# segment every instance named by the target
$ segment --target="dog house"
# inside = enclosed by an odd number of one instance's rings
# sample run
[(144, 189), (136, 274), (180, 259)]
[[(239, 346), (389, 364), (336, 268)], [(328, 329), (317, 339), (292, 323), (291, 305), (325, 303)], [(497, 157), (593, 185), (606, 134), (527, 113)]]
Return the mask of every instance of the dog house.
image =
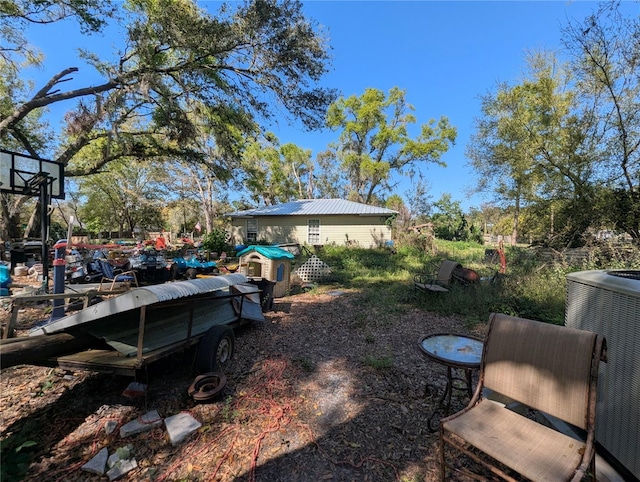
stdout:
[(251, 278), (263, 278), (275, 283), (273, 290), (273, 298), (285, 296), (290, 286), (291, 259), (294, 259), (294, 255), (287, 251), (277, 246), (251, 245), (237, 253), (240, 265), (240, 272)]

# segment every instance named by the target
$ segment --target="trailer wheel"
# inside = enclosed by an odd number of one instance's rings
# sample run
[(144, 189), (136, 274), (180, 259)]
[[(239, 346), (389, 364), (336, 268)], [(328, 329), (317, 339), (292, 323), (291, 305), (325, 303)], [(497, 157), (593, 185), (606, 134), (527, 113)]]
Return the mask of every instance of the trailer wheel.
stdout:
[(194, 268), (189, 268), (188, 270), (187, 268), (185, 275), (187, 279), (196, 279), (197, 275), (197, 270)]
[(235, 339), (233, 331), (229, 326), (223, 325), (218, 325), (210, 327), (198, 344), (197, 357), (197, 369), (199, 373), (204, 373), (222, 371), (232, 358), (235, 348)]

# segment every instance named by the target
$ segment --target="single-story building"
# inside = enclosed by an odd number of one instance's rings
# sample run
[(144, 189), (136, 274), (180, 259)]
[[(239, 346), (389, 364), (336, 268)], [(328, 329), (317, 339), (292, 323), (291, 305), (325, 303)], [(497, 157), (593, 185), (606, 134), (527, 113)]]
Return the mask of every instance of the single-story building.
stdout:
[(259, 240), (274, 244), (296, 243), (311, 245), (334, 244), (339, 245), (353, 245), (368, 248), (384, 246), (391, 238), (391, 228), (388, 221), (398, 211), (339, 199), (310, 199), (290, 202), (282, 204), (247, 210), (233, 212), (225, 215), (231, 217), (231, 243), (247, 245), (254, 244)]

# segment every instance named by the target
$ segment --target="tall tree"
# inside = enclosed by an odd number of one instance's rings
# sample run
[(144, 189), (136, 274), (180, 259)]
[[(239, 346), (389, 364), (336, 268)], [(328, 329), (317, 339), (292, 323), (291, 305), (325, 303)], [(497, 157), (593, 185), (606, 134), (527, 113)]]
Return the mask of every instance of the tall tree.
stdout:
[(454, 240), (466, 240), (470, 239), (468, 222), (462, 210), (460, 201), (453, 201), (450, 193), (443, 193), (440, 199), (434, 203), (435, 212), (432, 216), (435, 234), (439, 239)]
[(311, 158), (311, 151), (300, 147), (292, 143), (287, 143), (281, 147), (280, 151), (283, 161), (288, 167), (291, 174), (294, 177), (297, 188), (297, 199), (313, 199), (315, 189), (314, 180), (314, 164)]
[(429, 193), (430, 186), (427, 181), (422, 178), (420, 178), (417, 182), (412, 185), (412, 189), (407, 194), (407, 196), (411, 213), (411, 217), (418, 223), (422, 223), (426, 221), (432, 209), (432, 197)]
[(110, 164), (109, 170), (90, 176), (84, 177), (78, 180), (80, 193), (88, 200), (81, 211), (84, 220), (92, 219), (94, 228), (99, 225), (100, 231), (118, 231), (120, 237), (133, 234), (138, 229), (144, 231), (151, 229), (157, 229), (162, 227), (161, 206), (163, 200), (163, 192), (159, 183), (159, 170), (131, 159), (123, 159)]
[(3, 0), (0, 4), (0, 37), (3, 41), (0, 45), (0, 56), (11, 69), (17, 72), (22, 64), (40, 64), (42, 56), (37, 46), (30, 44), (23, 31), (30, 25), (45, 25), (68, 19), (75, 20), (83, 33), (94, 33), (100, 31), (104, 26), (108, 18), (114, 15), (114, 9), (111, 0)]
[[(69, 165), (68, 176), (85, 175), (101, 171), (105, 165), (120, 158), (155, 159), (173, 158), (202, 159), (202, 153), (193, 149), (192, 140), (196, 132), (190, 115), (195, 107), (206, 113), (218, 148), (233, 156), (240, 156), (237, 132), (254, 132), (255, 122), (271, 117), (277, 104), (283, 107), (277, 113), (288, 112), (288, 118), (300, 120), (309, 129), (321, 126), (327, 106), (335, 98), (334, 91), (314, 86), (327, 69), (328, 58), (326, 42), (314, 23), (303, 16), (301, 2), (294, 0), (254, 0), (239, 4), (223, 4), (214, 17), (188, 0), (129, 0), (126, 5), (130, 18), (119, 59), (112, 64), (87, 52), (80, 52), (106, 79), (102, 83), (65, 91), (62, 87), (79, 68), (72, 66), (61, 71), (28, 98), (14, 98), (0, 114), (0, 137), (20, 139), (25, 152), (43, 156), (22, 134), (25, 120), (30, 113), (55, 103), (80, 99), (75, 109), (67, 114), (67, 141), (59, 146), (54, 159)], [(80, 151), (89, 145), (101, 147), (100, 155), (91, 160), (84, 156), (82, 162), (70, 163)]]
[(563, 31), (564, 45), (572, 55), (571, 67), (577, 78), (577, 87), (584, 101), (585, 113), (596, 121), (601, 149), (599, 153), (606, 164), (606, 170), (601, 178), (604, 185), (610, 189), (609, 202), (605, 204), (610, 219), (619, 228), (631, 235), (636, 242), (640, 240), (640, 20), (637, 14), (625, 18), (620, 10), (620, 1), (602, 3), (599, 10), (581, 22), (571, 22)]
[(412, 138), (409, 132), (409, 127), (416, 122), (412, 106), (406, 102), (406, 92), (397, 88), (392, 88), (387, 95), (378, 89), (368, 88), (360, 97), (354, 96), (339, 99), (330, 106), (327, 116), (327, 125), (334, 130), (341, 131), (339, 139), (330, 151), (335, 161), (339, 162), (349, 181), (350, 198), (360, 202), (369, 203), (377, 196), (381, 197), (391, 189), (391, 183), (395, 174), (407, 175), (429, 163), (444, 165), (440, 158), (456, 140), (456, 129), (450, 125), (447, 117), (441, 117), (438, 121), (434, 120), (420, 126), (420, 133)]
[(527, 60), (529, 69), (523, 81), (515, 86), (500, 84), (496, 94), (484, 96), (482, 107), (482, 117), (476, 121), (476, 131), (466, 151), (472, 166), (479, 174), (479, 190), (493, 190), (497, 200), (510, 207), (513, 214), (512, 231), (512, 244), (519, 234), (520, 216), (523, 208), (536, 203), (546, 203), (551, 207), (550, 200), (564, 200), (567, 211), (576, 214), (571, 218), (567, 217), (566, 229), (562, 236), (565, 243), (574, 243), (587, 226), (592, 215), (591, 185), (597, 157), (592, 149), (595, 143), (588, 119), (579, 115), (575, 94), (569, 86), (570, 75), (557, 62), (554, 54), (544, 52), (531, 54)]
[(291, 143), (280, 145), (276, 136), (272, 133), (267, 133), (263, 139), (257, 139), (250, 143), (245, 151), (241, 165), (243, 172), (243, 185), (248, 191), (254, 203), (271, 205), (288, 201), (313, 197), (313, 164), (311, 160), (311, 152)]
[(319, 152), (316, 156), (313, 176), (314, 198), (339, 199), (344, 199), (348, 198), (349, 189), (348, 188), (348, 181), (344, 172), (335, 161), (334, 156), (329, 150)]
[(527, 93), (524, 88), (512, 88), (505, 84), (500, 84), (496, 95), (485, 95), (482, 100), (482, 116), (476, 120), (476, 131), (466, 149), (466, 155), (471, 161), (471, 165), (478, 174), (478, 191), (492, 191), (498, 202), (513, 206), (512, 241), (515, 244), (518, 233), (521, 205), (531, 198), (535, 189), (536, 177), (532, 175), (533, 160), (532, 143), (526, 126), (528, 114), (522, 107)]
[(179, 160), (171, 163), (167, 163), (164, 167), (166, 174), (161, 181), (166, 193), (172, 193), (164, 198), (173, 206), (177, 208), (178, 214), (173, 218), (177, 222), (171, 223), (173, 227), (185, 226), (184, 230), (193, 231), (195, 225), (200, 222), (201, 228), (210, 233), (214, 228), (215, 221), (228, 207), (229, 179), (214, 168), (210, 164), (186, 162)]

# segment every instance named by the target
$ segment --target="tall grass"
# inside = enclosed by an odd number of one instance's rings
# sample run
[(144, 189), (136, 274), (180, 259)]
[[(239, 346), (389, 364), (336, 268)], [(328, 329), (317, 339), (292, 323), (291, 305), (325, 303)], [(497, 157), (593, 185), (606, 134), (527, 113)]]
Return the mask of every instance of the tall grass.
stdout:
[[(415, 308), (419, 308), (447, 315), (460, 315), (470, 324), (486, 321), (492, 311), (559, 324), (563, 324), (566, 293), (566, 274), (583, 269), (626, 268), (640, 269), (640, 249), (628, 250), (621, 256), (594, 256), (584, 266), (572, 266), (565, 263), (545, 263), (539, 260), (533, 250), (520, 247), (506, 247), (507, 271), (505, 275), (496, 276), (499, 266), (485, 259), (485, 246), (472, 243), (437, 241), (434, 252), (430, 252), (407, 246), (400, 246), (394, 254), (385, 249), (368, 249), (326, 246), (318, 250), (317, 255), (332, 268), (334, 274), (327, 286), (339, 285), (360, 291), (368, 310), (376, 315), (376, 321), (380, 323), (392, 323), (394, 314)], [(453, 285), (448, 293), (415, 291), (413, 284), (414, 274), (435, 274), (442, 259), (451, 259), (477, 272), (483, 279), (479, 284), (472, 286)]]

